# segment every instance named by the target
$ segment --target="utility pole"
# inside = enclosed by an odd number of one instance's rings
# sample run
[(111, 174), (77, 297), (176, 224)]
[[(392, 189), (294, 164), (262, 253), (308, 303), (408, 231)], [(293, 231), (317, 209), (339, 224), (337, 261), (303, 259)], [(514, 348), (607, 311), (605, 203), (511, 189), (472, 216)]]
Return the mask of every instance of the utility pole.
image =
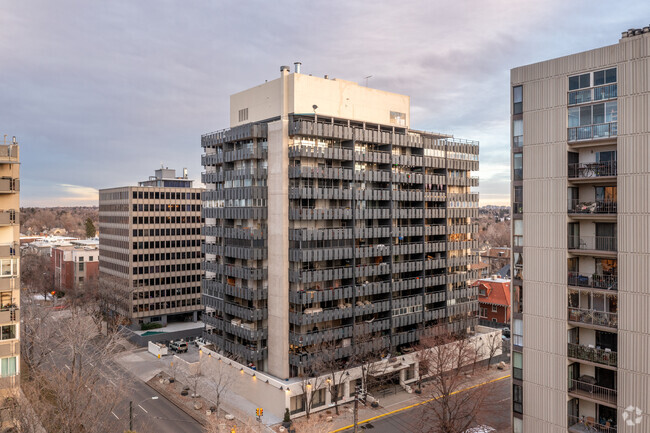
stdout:
[(132, 401), (130, 401), (129, 404), (129, 430), (132, 431), (133, 431), (133, 410)]
[(358, 384), (355, 388), (354, 410), (353, 413), (354, 418), (353, 425), (354, 429), (353, 430), (354, 433), (358, 433), (358, 398), (359, 388)]

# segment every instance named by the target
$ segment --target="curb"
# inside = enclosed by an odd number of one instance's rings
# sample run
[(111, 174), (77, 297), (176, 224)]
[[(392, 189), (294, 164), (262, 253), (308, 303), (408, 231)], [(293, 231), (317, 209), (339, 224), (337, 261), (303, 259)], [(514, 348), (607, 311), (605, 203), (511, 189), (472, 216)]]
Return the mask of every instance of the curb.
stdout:
[(170, 398), (164, 390), (159, 389), (147, 380), (145, 384), (155, 391), (172, 404), (184, 412), (189, 416), (199, 423), (201, 426), (206, 427), (206, 423), (205, 419), (199, 417), (196, 413), (192, 411), (184, 405), (177, 404), (174, 400)]
[[(439, 396), (414, 404), (410, 405), (388, 412), (360, 421), (356, 424), (359, 426), (363, 424), (401, 412), (407, 410), (423, 405), (432, 401), (438, 400), (441, 397)], [(450, 394), (453, 395), (476, 388), (506, 379), (512, 376), (509, 374), (504, 376), (484, 382), (470, 386), (452, 393)], [(347, 426), (330, 431), (330, 433), (336, 433), (345, 431), (354, 427), (354, 425), (349, 425)]]

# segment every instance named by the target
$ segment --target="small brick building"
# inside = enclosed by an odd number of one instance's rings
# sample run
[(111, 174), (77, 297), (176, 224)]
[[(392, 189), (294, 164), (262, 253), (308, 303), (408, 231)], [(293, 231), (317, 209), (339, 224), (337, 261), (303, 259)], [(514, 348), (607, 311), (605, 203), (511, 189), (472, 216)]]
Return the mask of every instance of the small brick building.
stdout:
[(54, 289), (63, 290), (82, 287), (90, 279), (97, 278), (99, 271), (99, 251), (96, 245), (71, 245), (67, 246), (60, 246), (52, 248), (52, 253), (51, 258), (54, 270)]
[(510, 280), (493, 277), (475, 281), (471, 287), (478, 287), (479, 313), (479, 318), (484, 321), (488, 321), (496, 325), (500, 325), (504, 326), (509, 325), (511, 309), (510, 308)]

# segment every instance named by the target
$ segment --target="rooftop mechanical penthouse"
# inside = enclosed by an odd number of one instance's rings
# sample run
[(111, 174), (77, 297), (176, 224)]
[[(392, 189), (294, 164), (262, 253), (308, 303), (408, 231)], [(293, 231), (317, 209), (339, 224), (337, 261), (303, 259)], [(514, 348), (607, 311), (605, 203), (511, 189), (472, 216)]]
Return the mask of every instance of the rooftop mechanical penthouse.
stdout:
[(298, 376), (315, 358), (323, 341), (336, 341), (336, 354), (343, 359), (354, 351), (373, 351), (377, 356), (398, 353), (415, 344), (420, 337), (442, 326), (457, 331), (473, 327), (478, 306), (475, 288), (469, 288), (468, 280), (476, 277), (468, 268), (475, 260), (469, 253), (477, 227), (469, 220), (477, 214), (478, 195), (470, 191), (479, 181), (469, 173), (478, 170), (478, 143), (410, 129), (410, 97), (366, 87), (347, 81), (300, 74), (298, 64), (293, 74), (283, 65), (279, 78), (230, 96), (230, 129), (202, 135), (205, 192), (203, 196), (205, 247), (203, 298), (207, 338), (221, 350), (279, 378)]

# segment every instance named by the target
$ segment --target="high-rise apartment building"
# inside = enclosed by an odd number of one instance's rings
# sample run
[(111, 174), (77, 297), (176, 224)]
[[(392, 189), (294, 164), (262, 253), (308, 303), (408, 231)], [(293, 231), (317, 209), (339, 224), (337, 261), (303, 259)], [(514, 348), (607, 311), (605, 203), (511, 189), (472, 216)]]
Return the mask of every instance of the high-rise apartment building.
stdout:
[(650, 432), (650, 162), (650, 27), (625, 32), (617, 44), (513, 69), (511, 75), (512, 149), (513, 276), (512, 287), (513, 310), (512, 343), (514, 432), (598, 431), (603, 432)]
[(342, 359), (362, 350), (372, 350), (378, 355), (395, 354), (441, 325), (455, 331), (474, 326), (478, 308), (475, 289), (469, 287), (468, 280), (475, 277), (468, 267), (477, 260), (469, 255), (477, 227), (470, 220), (477, 215), (477, 194), (470, 191), (479, 181), (469, 173), (478, 169), (478, 143), (410, 129), (410, 97), (365, 87), (349, 81), (300, 74), (298, 67), (294, 74), (284, 65), (279, 78), (230, 96), (230, 129), (202, 135), (204, 175), (203, 214), (205, 221), (205, 278), (203, 283), (206, 335), (221, 350), (281, 379), (305, 372), (324, 343)]
[(7, 144), (6, 137), (0, 147), (0, 390), (14, 389), (19, 386), (20, 354), (20, 276), (19, 271), (20, 253), (19, 242), (20, 236), (19, 211), (20, 207), (19, 200), (20, 183), (19, 168), (19, 147), (15, 137)]
[(156, 321), (166, 324), (169, 319), (180, 320), (191, 318), (196, 322), (198, 313), (202, 310), (200, 290), (201, 282), (201, 188), (192, 188), (192, 182), (185, 172), (183, 177), (175, 177), (175, 170), (163, 168), (155, 171), (155, 176), (134, 186), (99, 190), (99, 267), (100, 279), (113, 281), (125, 290), (123, 302), (115, 309), (121, 314), (130, 319), (133, 324)]

